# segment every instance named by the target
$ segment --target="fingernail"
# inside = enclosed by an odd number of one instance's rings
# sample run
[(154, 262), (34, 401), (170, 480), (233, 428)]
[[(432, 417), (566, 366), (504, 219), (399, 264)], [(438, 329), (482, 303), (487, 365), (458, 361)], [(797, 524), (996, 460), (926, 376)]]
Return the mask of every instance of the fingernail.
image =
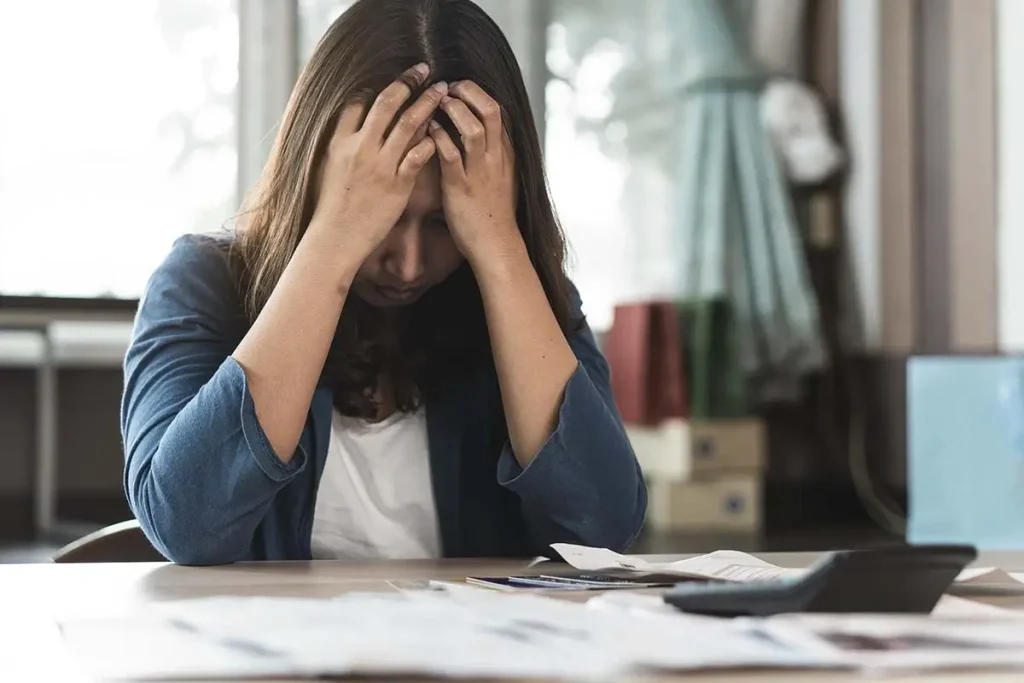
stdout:
[(434, 90), (435, 90), (443, 95), (447, 94), (449, 90), (449, 85), (445, 82), (441, 81), (433, 85)]
[(419, 63), (412, 68), (422, 76), (427, 76), (429, 73), (429, 66), (425, 63)]
[(439, 130), (441, 127), (439, 123), (435, 120), (431, 119), (428, 124), (428, 127), (432, 130)]

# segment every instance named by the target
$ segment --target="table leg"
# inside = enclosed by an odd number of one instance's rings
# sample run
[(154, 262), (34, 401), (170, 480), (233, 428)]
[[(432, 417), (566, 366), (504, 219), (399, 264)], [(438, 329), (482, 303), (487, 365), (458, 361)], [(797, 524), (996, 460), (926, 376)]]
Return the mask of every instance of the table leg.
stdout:
[(50, 535), (56, 529), (57, 511), (57, 423), (58, 397), (56, 361), (53, 342), (47, 326), (40, 331), (43, 344), (43, 356), (37, 372), (37, 416), (35, 497), (34, 504), (34, 519), (37, 534), (44, 537)]

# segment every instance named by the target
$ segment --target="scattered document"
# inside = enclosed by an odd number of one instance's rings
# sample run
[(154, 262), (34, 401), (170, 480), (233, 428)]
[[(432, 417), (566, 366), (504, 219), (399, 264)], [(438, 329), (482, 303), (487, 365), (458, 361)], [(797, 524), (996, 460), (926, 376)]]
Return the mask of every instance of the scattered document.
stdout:
[(648, 615), (652, 614), (671, 615), (679, 614), (678, 610), (664, 601), (663, 596), (644, 593), (630, 592), (610, 592), (597, 595), (589, 599), (586, 604), (589, 608), (594, 609), (631, 612), (638, 615)]
[[(648, 614), (652, 613), (665, 614), (677, 613), (676, 608), (666, 603), (661, 595), (626, 591), (602, 593), (589, 599), (586, 604), (593, 609), (629, 611), (639, 614)], [(941, 598), (930, 615), (944, 618), (1015, 619), (1024, 619), (1024, 612), (1005, 608), (955, 596), (946, 595)]]
[(711, 579), (740, 582), (797, 577), (804, 573), (803, 569), (782, 568), (759, 559), (749, 554), (735, 551), (720, 551), (670, 563), (650, 562), (637, 557), (624, 556), (607, 549), (589, 547), (567, 544), (553, 544), (552, 548), (569, 564), (578, 569), (588, 571), (606, 571), (616, 569), (624, 569), (633, 571), (675, 575), (683, 578), (698, 579)]
[(59, 621), (65, 640), (95, 677), (111, 680), (130, 680), (379, 675), (411, 675), (477, 679), (486, 678), (616, 679), (641, 669), (683, 670), (731, 667), (824, 665), (812, 656), (735, 627), (728, 621), (677, 614), (653, 618), (624, 618), (620, 614), (596, 612), (580, 604), (533, 595), (511, 594), (455, 586), (443, 592), (415, 591), (405, 593), (351, 594), (328, 600), (260, 598), (213, 598), (161, 604), (133, 617)]
[(665, 574), (656, 575), (643, 573), (628, 574), (579, 571), (575, 574), (559, 575), (489, 577), (467, 577), (465, 582), (472, 585), (507, 591), (528, 590), (611, 590), (653, 588), (669, 588), (678, 583), (679, 577)]
[(962, 595), (982, 595), (987, 594), (1024, 595), (1024, 574), (1007, 572), (996, 568), (982, 568), (968, 567), (961, 572), (950, 589), (951, 593)]
[(922, 615), (807, 615), (781, 615), (761, 620), (744, 620), (748, 627), (779, 642), (833, 662), (838, 666), (870, 672), (929, 670), (952, 668), (1024, 668), (1024, 619), (993, 619), (989, 620), (946, 618)]
[(502, 591), (547, 590), (592, 590), (588, 587), (548, 580), (543, 577), (521, 576), (508, 576), (504, 577), (466, 577), (466, 584)]
[(932, 616), (947, 618), (980, 618), (984, 619), (997, 618), (1024, 618), (1024, 612), (1019, 611), (951, 595), (943, 595), (931, 613)]
[[(194, 679), (236, 677), (301, 677), (373, 675), (416, 675), (461, 678), (523, 677), (528, 678), (595, 678), (615, 675), (627, 669), (629, 662), (613, 650), (596, 646), (578, 624), (559, 615), (537, 614), (530, 618), (515, 602), (495, 611), (475, 608), (460, 592), (414, 592), (385, 594), (352, 594), (329, 600), (257, 598), (215, 598), (160, 605), (132, 618), (61, 622), (65, 639), (97, 678), (116, 680)], [(132, 656), (124, 657), (123, 647), (132, 647)]]
[(65, 641), (95, 677), (108, 680), (214, 679), (412, 675), (462, 679), (535, 678), (571, 680), (621, 679), (641, 672), (739, 668), (805, 668), (877, 671), (972, 667), (1024, 667), (1024, 618), (980, 618), (974, 613), (960, 617), (845, 615), (785, 615), (763, 619), (717, 619), (664, 610), (643, 595), (608, 594), (585, 604), (522, 593), (504, 593), (451, 583), (442, 590), (350, 594), (331, 599), (222, 597), (157, 604), (136, 615), (101, 619), (58, 619)]
[(444, 583), (427, 579), (411, 579), (409, 580), (391, 580), (387, 581), (388, 585), (398, 591), (403, 592), (426, 591), (444, 591), (445, 587)]
[[(782, 568), (743, 552), (722, 550), (670, 563), (650, 562), (637, 557), (624, 556), (606, 549), (566, 544), (555, 544), (551, 547), (570, 565), (580, 570), (595, 571), (623, 570), (669, 574), (692, 579), (710, 579), (740, 582), (798, 577), (808, 570)], [(1012, 573), (996, 568), (971, 568), (964, 569), (956, 579), (949, 592), (961, 595), (980, 595), (987, 594), (1024, 595), (1024, 573)]]

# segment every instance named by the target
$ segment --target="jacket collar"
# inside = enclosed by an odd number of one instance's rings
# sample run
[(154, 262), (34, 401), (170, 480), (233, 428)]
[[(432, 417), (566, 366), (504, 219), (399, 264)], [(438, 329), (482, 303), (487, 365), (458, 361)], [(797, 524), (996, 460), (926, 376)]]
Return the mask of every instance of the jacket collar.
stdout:
[(426, 402), (428, 437), (432, 484), (438, 516), (443, 554), (448, 557), (463, 556), (460, 523), (461, 450), (464, 431), (461, 424), (465, 412), (461, 392), (445, 390), (435, 392), (428, 396)]

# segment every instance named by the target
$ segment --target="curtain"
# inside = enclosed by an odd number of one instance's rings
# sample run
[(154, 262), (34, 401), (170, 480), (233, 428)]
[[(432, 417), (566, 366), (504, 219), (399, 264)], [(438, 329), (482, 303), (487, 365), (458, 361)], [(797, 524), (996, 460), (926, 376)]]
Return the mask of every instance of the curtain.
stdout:
[(751, 50), (761, 64), (770, 74), (801, 79), (806, 77), (807, 66), (804, 59), (807, 0), (757, 0), (753, 5), (753, 14), (749, 29), (751, 44)]
[(678, 166), (674, 178), (676, 252), (679, 257), (693, 414), (700, 417), (721, 417), (746, 413), (751, 403), (796, 397), (802, 376), (825, 363), (816, 302), (785, 179), (760, 120), (759, 97), (767, 72), (751, 52), (751, 31), (755, 8), (749, 0), (676, 0), (668, 5), (668, 19), (676, 40), (679, 74)]

